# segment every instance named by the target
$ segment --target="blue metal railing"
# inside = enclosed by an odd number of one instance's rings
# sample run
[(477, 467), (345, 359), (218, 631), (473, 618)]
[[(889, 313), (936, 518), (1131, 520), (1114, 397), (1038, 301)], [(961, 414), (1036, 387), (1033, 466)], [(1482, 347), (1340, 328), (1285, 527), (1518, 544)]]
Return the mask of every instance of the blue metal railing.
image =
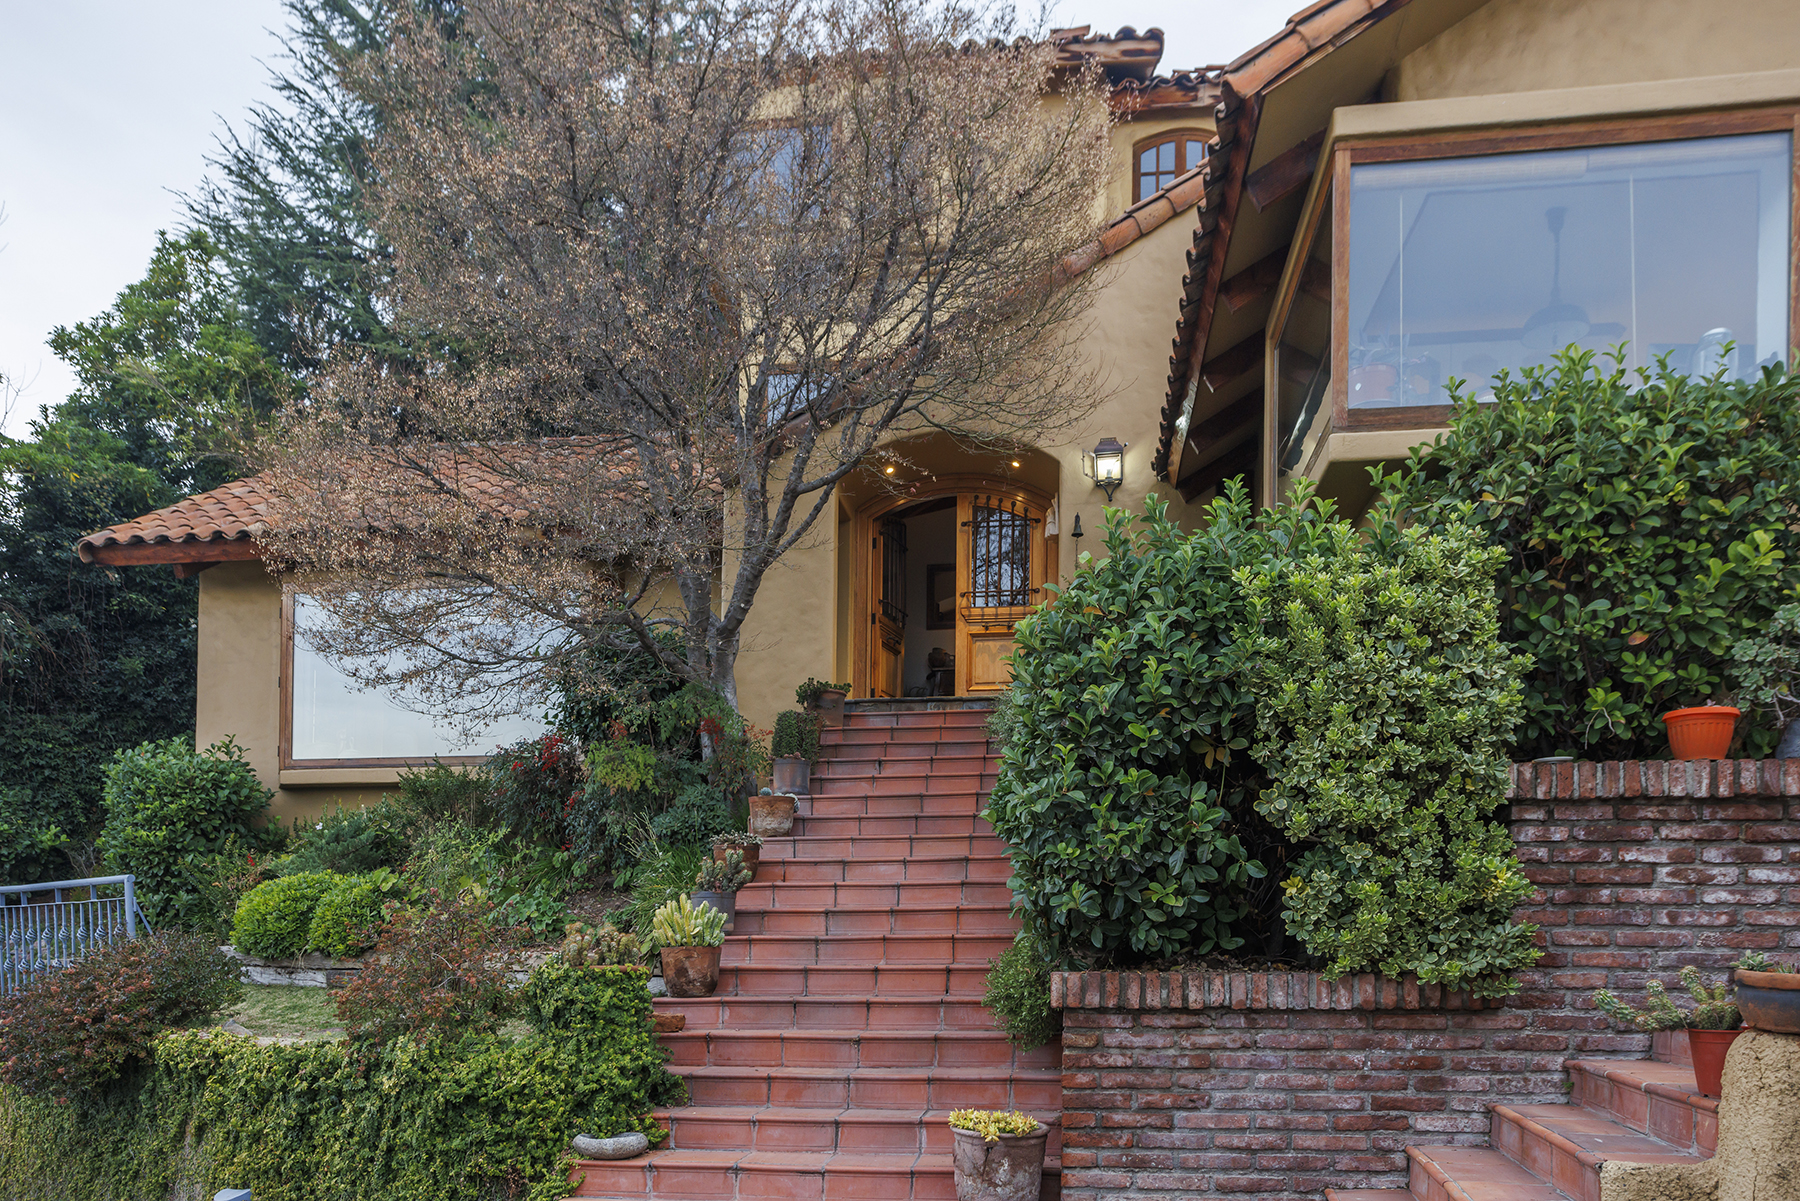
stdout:
[[(121, 938), (133, 938), (151, 931), (137, 900), (133, 875), (0, 886), (0, 996), (10, 993), (41, 974), (61, 969), (87, 953)], [(64, 896), (84, 890), (89, 894), (84, 900)], [(33, 900), (33, 896), (48, 893), (51, 901)]]

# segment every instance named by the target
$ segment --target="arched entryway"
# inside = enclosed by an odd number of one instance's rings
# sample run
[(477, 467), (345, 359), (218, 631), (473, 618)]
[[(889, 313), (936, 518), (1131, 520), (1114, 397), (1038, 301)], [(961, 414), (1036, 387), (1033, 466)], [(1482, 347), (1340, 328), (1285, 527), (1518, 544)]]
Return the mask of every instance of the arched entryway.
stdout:
[(882, 493), (857, 508), (853, 526), (853, 695), (863, 698), (989, 695), (1007, 686), (1014, 625), (1044, 599), (1044, 584), (1055, 577), (1054, 544), (1047, 535), (1055, 498), (1015, 478), (982, 474), (936, 475), (910, 485), (902, 494)]

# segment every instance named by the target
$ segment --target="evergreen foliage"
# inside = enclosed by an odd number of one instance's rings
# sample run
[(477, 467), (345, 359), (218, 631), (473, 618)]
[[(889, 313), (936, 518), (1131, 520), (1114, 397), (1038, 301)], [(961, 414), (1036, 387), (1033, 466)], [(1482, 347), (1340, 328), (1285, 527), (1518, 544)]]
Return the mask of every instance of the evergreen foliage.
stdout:
[(1022, 931), (1008, 950), (990, 962), (983, 1003), (1003, 1024), (1010, 1040), (1027, 1052), (1055, 1040), (1061, 1032), (1061, 1013), (1050, 1005), (1050, 964), (1044, 949), (1029, 932)]
[(257, 886), (238, 905), (232, 935), (233, 945), (243, 953), (269, 959), (295, 958), (307, 949), (315, 912), (322, 898), (339, 884), (341, 877), (329, 872), (310, 872), (280, 877)]
[(394, 814), (385, 803), (345, 810), (341, 804), (310, 823), (296, 822), (290, 853), (278, 866), (279, 875), (324, 871), (353, 875), (401, 865), (409, 848)]
[(358, 876), (339, 878), (319, 899), (308, 927), (307, 944), (312, 949), (338, 960), (358, 955), (372, 947), (383, 920), (384, 895), (370, 878)]
[[(1491, 402), (1477, 403), (1472, 389), (1458, 394), (1450, 427), (1434, 447), (1418, 447), (1403, 469), (1380, 482), (1405, 518), (1436, 530), (1470, 523), (1506, 555), (1498, 580), (1504, 637), (1536, 661), (1525, 682), (1524, 716), (1513, 751), (1517, 759), (1562, 753), (1597, 759), (1655, 758), (1668, 747), (1661, 713), (1721, 698), (1733, 685), (1730, 657), (1734, 643), (1760, 635), (1780, 606), (1800, 596), (1800, 391), (1800, 379), (1777, 364), (1752, 381), (1696, 380), (1664, 368), (1632, 377), (1618, 364), (1605, 369), (1590, 352), (1569, 350), (1552, 364), (1498, 377)], [(1778, 730), (1765, 726), (1746, 730), (1746, 754), (1763, 755), (1772, 749)]]

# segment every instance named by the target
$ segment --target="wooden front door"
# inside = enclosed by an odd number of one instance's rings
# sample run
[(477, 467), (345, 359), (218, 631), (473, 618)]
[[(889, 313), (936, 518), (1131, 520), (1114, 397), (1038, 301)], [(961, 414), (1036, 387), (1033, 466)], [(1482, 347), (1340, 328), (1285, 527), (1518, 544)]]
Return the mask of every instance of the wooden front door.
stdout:
[(888, 519), (877, 524), (873, 543), (871, 592), (875, 599), (871, 630), (871, 676), (868, 696), (881, 698), (902, 697), (906, 620), (906, 525), (902, 520)]
[(962, 696), (1003, 690), (1009, 684), (1014, 625), (1041, 601), (1046, 562), (1044, 508), (1017, 496), (972, 492), (958, 496), (957, 692)]

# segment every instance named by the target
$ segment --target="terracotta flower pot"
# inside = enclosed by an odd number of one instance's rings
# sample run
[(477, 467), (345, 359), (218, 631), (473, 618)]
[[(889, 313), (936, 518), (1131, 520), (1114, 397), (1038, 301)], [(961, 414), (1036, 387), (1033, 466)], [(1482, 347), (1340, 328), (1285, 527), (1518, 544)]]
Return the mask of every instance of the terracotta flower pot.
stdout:
[(727, 934), (732, 933), (735, 925), (735, 892), (716, 892), (704, 890), (699, 890), (690, 894), (690, 900), (697, 907), (703, 902), (722, 912), (725, 917), (723, 930)]
[(814, 703), (810, 707), (820, 718), (824, 726), (835, 727), (842, 725), (844, 714), (844, 704), (848, 694), (842, 690), (830, 689), (822, 692)]
[(1705, 1095), (1717, 1098), (1721, 1096), (1721, 1083), (1723, 1066), (1728, 1050), (1743, 1030), (1718, 1031), (1689, 1028), (1688, 1032), (1697, 1087)]
[(798, 757), (776, 758), (773, 763), (771, 788), (775, 794), (809, 795), (811, 765), (806, 759)]
[(760, 845), (748, 845), (744, 846), (714, 846), (713, 857), (716, 862), (725, 863), (732, 852), (740, 854), (744, 867), (751, 872), (753, 881), (760, 859)]
[(987, 1142), (979, 1132), (953, 1128), (953, 1170), (958, 1201), (1037, 1201), (1040, 1195), (1048, 1129), (1041, 1121), (1034, 1133), (1023, 1135), (1000, 1135), (997, 1142)]
[(664, 947), (661, 956), (665, 985), (670, 996), (681, 998), (707, 997), (713, 994), (718, 984), (721, 947)]
[(798, 802), (794, 796), (775, 794), (750, 797), (749, 803), (749, 831), (764, 838), (788, 836), (792, 830)]
[(1740, 710), (1727, 706), (1702, 706), (1679, 709), (1661, 716), (1667, 726), (1672, 757), (1678, 760), (1700, 759), (1711, 760), (1726, 757)]
[(1748, 971), (1740, 969), (1735, 973), (1736, 987), (1735, 998), (1745, 1025), (1766, 1032), (1786, 1034), (1800, 1034), (1800, 974)]

